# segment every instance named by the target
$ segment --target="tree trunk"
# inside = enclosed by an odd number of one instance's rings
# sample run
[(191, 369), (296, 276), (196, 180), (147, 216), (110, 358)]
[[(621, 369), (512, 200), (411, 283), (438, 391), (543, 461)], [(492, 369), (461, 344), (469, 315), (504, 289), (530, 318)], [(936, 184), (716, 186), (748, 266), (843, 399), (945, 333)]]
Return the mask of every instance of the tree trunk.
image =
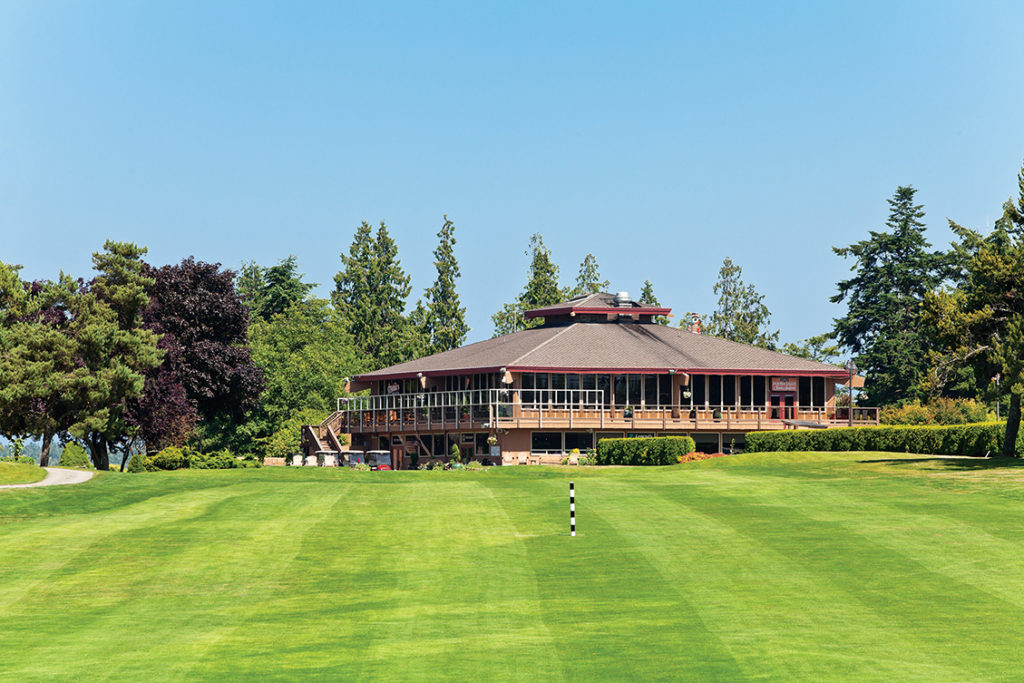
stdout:
[(97, 470), (105, 471), (109, 470), (109, 457), (108, 446), (106, 440), (100, 436), (96, 435), (89, 438), (91, 458), (94, 466)]
[(53, 435), (52, 433), (44, 432), (42, 440), (40, 458), (39, 466), (44, 467), (49, 466), (49, 456)]
[(1002, 457), (1011, 458), (1015, 456), (1015, 449), (1021, 421), (1021, 392), (1012, 390), (1011, 389), (1009, 410), (1002, 450)]

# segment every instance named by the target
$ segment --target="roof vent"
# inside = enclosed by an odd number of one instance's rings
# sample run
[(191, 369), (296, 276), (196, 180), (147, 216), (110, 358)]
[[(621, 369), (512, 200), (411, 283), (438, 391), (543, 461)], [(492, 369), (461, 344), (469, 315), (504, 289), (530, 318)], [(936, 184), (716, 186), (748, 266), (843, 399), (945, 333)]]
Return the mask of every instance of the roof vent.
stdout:
[(632, 302), (630, 298), (629, 293), (625, 291), (621, 291), (616, 294), (614, 299), (616, 307), (626, 307), (631, 306)]

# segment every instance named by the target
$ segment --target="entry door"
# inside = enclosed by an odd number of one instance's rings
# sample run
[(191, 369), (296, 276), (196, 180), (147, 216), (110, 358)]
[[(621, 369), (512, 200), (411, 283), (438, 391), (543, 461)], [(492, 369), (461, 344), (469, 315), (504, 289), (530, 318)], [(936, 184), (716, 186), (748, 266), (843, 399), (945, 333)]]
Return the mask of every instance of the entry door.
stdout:
[(794, 419), (796, 411), (796, 395), (793, 393), (772, 393), (769, 397), (769, 418), (774, 420), (783, 419)]
[(392, 469), (397, 470), (401, 469), (404, 455), (404, 448), (401, 446), (394, 446), (391, 450)]
[(783, 408), (784, 419), (795, 419), (796, 415), (796, 396), (793, 394), (785, 394), (783, 400), (784, 405)]

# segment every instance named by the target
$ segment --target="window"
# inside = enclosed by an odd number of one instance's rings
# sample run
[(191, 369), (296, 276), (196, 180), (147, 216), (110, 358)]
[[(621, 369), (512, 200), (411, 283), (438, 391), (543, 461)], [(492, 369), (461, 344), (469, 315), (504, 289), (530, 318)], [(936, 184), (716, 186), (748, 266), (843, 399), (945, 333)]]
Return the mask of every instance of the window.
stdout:
[(812, 405), (811, 385), (811, 377), (800, 377), (798, 381), (798, 406), (808, 406)]
[(531, 404), (536, 401), (534, 389), (535, 385), (535, 378), (534, 373), (523, 373), (521, 379), (521, 383), (523, 390), (522, 403)]
[(565, 374), (550, 374), (551, 389), (551, 393), (550, 403), (557, 407), (563, 407), (565, 400)]
[(722, 380), (722, 386), (723, 390), (722, 395), (722, 401), (725, 407), (730, 408), (734, 408), (736, 404), (736, 377), (733, 375), (725, 375)]
[(752, 400), (752, 378), (749, 376), (744, 376), (740, 378), (740, 400), (741, 406), (746, 407), (751, 406)]
[(555, 451), (560, 452), (562, 449), (562, 434), (559, 432), (533, 432), (531, 440), (531, 450), (535, 452), (538, 451)]
[(639, 407), (641, 402), (641, 375), (631, 374), (627, 376), (628, 393), (627, 398), (628, 404), (635, 407)]
[(708, 404), (713, 407), (720, 407), (722, 400), (722, 394), (721, 390), (722, 378), (720, 375), (709, 375), (707, 379), (708, 387)]
[(814, 377), (812, 383), (812, 405), (819, 407), (825, 407), (825, 378), (821, 377)]
[(564, 447), (566, 452), (576, 449), (583, 453), (588, 449), (593, 448), (593, 434), (588, 432), (566, 432), (564, 436)]
[(755, 407), (764, 407), (766, 398), (766, 378), (763, 376), (755, 376), (753, 379), (753, 400), (752, 402)]
[(658, 401), (661, 406), (668, 406), (673, 403), (671, 394), (672, 380), (672, 375), (660, 375), (659, 378), (659, 388)]
[(614, 376), (614, 402), (617, 407), (621, 407), (626, 405), (626, 396), (627, 386), (626, 375), (620, 374)]
[(489, 455), (490, 445), (487, 443), (488, 433), (477, 433), (475, 436), (475, 450), (477, 455)]
[(706, 402), (706, 376), (702, 375), (695, 375), (691, 377), (692, 389), (692, 403), (696, 406), (703, 406)]
[(597, 389), (603, 392), (603, 403), (605, 407), (611, 406), (610, 375), (603, 374), (597, 376)]
[(535, 386), (536, 390), (535, 395), (535, 399), (542, 407), (547, 405), (549, 399), (548, 394), (548, 374), (544, 373), (535, 373)]
[(658, 405), (658, 385), (659, 375), (645, 375), (643, 379), (644, 385), (644, 403), (647, 408), (652, 408)]
[(576, 374), (569, 374), (565, 376), (565, 380), (567, 392), (567, 396), (566, 400), (572, 405), (579, 406), (581, 399), (581, 395), (579, 391), (580, 387), (580, 375)]

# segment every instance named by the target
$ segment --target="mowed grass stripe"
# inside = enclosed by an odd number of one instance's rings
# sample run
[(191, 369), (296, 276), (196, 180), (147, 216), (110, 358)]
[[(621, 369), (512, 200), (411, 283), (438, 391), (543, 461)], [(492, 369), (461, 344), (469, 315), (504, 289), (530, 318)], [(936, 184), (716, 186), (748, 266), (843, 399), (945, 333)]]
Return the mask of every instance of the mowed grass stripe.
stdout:
[(258, 653), (245, 643), (224, 639), (211, 651), (192, 674), (216, 680), (225, 676), (285, 678), (310, 676), (367, 679), (425, 677), (467, 679), (486, 673), (512, 679), (521, 663), (523, 677), (559, 677), (560, 668), (535, 597), (531, 597), (533, 582), (514, 531), (505, 525), (487, 489), (477, 482), (437, 479), (429, 488), (416, 481), (404, 481), (410, 473), (371, 475), (390, 478), (382, 483), (356, 480), (344, 502), (329, 518), (306, 530), (301, 551), (283, 572), (289, 588), (260, 607), (251, 622), (252, 634), (274, 646)]
[[(876, 491), (859, 491), (860, 498), (891, 501), (891, 508), (867, 502), (844, 520), (814, 521), (814, 515), (832, 516), (852, 488), (817, 479), (803, 484), (801, 496), (773, 489), (773, 483), (751, 488), (747, 496), (710, 494), (705, 486), (692, 496), (694, 502), (709, 508), (720, 519), (771, 549), (786, 554), (798, 563), (849, 593), (849, 597), (883, 615), (888, 626), (878, 646), (869, 650), (865, 659), (898, 636), (914, 646), (905, 650), (912, 657), (926, 655), (931, 662), (949, 667), (969, 665), (972, 672), (988, 670), (991, 675), (1007, 673), (1006, 653), (993, 649), (978, 635), (995, 625), (1013, 639), (1021, 636), (1019, 605), (995, 596), (989, 588), (974, 586), (974, 578), (934, 571), (948, 550), (944, 543), (918, 544), (916, 554), (908, 547), (895, 546), (876, 522), (880, 516), (896, 529), (910, 529), (921, 524), (917, 514), (909, 516), (901, 510), (901, 500), (921, 500), (930, 497), (925, 491), (901, 489), (905, 496), (894, 496), (875, 480)], [(963, 643), (955, 649), (936, 646), (945, 637)], [(917, 674), (924, 678), (937, 677), (930, 666)], [(947, 494), (936, 489), (929, 495), (941, 498)], [(843, 605), (841, 600), (824, 600), (827, 605)], [(944, 510), (963, 501), (948, 500)], [(942, 678), (964, 678), (953, 671)], [(774, 487), (785, 489), (791, 485), (779, 481)], [(716, 505), (724, 497), (725, 506)]]
[[(929, 679), (956, 679), (963, 674), (956, 666), (935, 662), (927, 652), (928, 642), (916, 641), (900, 630), (890, 630), (890, 619), (858, 601), (834, 574), (823, 574), (761, 537), (749, 534), (743, 523), (734, 521), (761, 514), (736, 499), (686, 495), (686, 488), (635, 486), (636, 518), (633, 522), (644, 527), (651, 542), (642, 544), (652, 563), (697, 606), (708, 626), (715, 631), (741, 665), (747, 678), (810, 679), (860, 676), (879, 679), (896, 674)], [(818, 544), (821, 539), (811, 539), (804, 530), (802, 542)], [(707, 495), (709, 487), (691, 487)], [(628, 495), (620, 489), (617, 496)]]
[[(538, 479), (544, 495), (523, 496), (508, 486), (504, 503), (521, 528), (537, 528), (539, 532), (526, 538), (535, 572), (544, 579), (539, 584), (547, 622), (560, 652), (564, 654), (566, 678), (574, 680), (623, 679), (642, 680), (697, 677), (736, 678), (741, 671), (714, 634), (707, 630), (697, 612), (647, 560), (632, 533), (620, 533), (616, 523), (581, 501), (601, 478), (561, 471), (555, 476)], [(578, 527), (575, 539), (568, 536), (567, 476), (577, 477)], [(669, 653), (679, 652), (680, 637), (690, 646), (681, 657), (672, 657)], [(552, 534), (539, 531), (553, 527), (559, 530)], [(624, 510), (619, 508), (613, 515), (622, 516)]]
[[(0, 663), (0, 674), (13, 673), (21, 680), (72, 677), (83, 663), (67, 656), (67, 652), (94, 652), (107, 675), (118, 677), (145, 676), (165, 679), (183, 677), (220, 631), (240, 625), (233, 608), (249, 605), (282, 589), (273, 573), (264, 572), (295, 549), (300, 538), (291, 519), (264, 519), (267, 509), (306, 504), (323, 498), (323, 490), (312, 498), (301, 488), (227, 485), (163, 496), (91, 518), (63, 518), (81, 538), (78, 550), (60, 549), (71, 557), (10, 612), (3, 610), (0, 625), (3, 632), (15, 634), (25, 655), (22, 669), (9, 669)], [(52, 629), (54, 622), (63, 626), (51, 638), (39, 639), (38, 634)], [(39, 534), (45, 535), (51, 523), (40, 523)], [(32, 572), (29, 564), (21, 570)]]

